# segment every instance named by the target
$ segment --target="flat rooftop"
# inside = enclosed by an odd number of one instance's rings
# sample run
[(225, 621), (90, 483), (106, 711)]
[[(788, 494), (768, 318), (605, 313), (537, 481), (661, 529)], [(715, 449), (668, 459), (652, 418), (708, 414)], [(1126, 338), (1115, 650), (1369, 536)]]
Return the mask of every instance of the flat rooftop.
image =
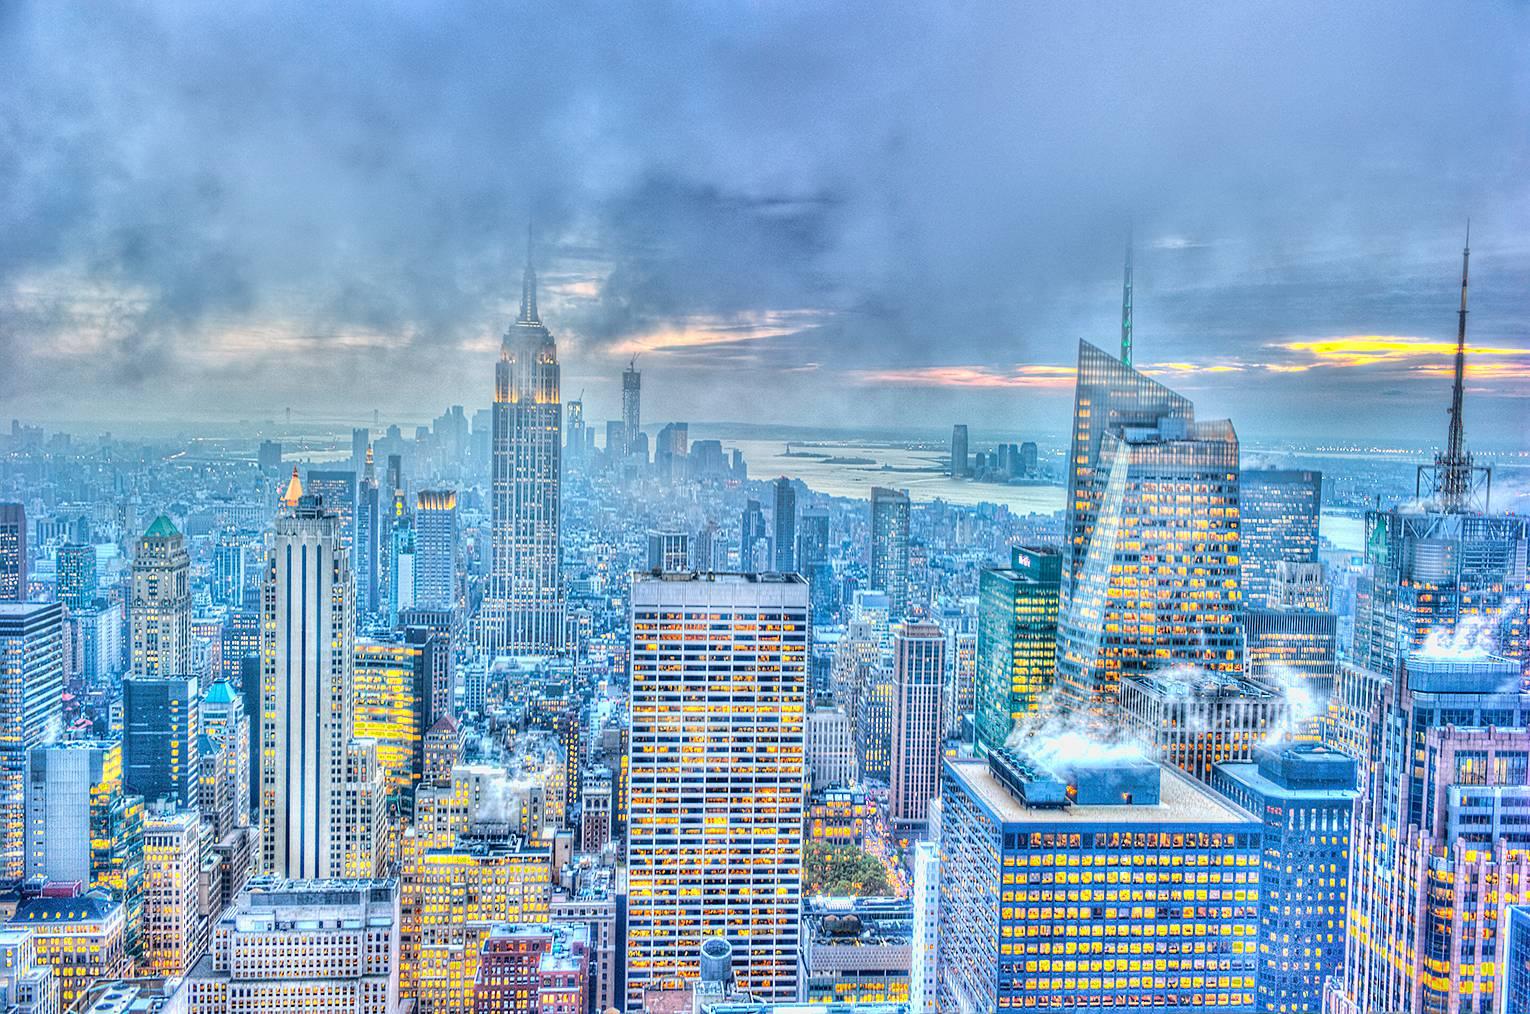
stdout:
[(1015, 798), (992, 774), (986, 760), (947, 758), (946, 765), (967, 790), (1002, 822), (1007, 824), (1068, 825), (1131, 825), (1136, 826), (1198, 824), (1243, 824), (1255, 822), (1255, 817), (1172, 767), (1161, 766), (1160, 801), (1157, 805), (1136, 805), (1071, 806), (1064, 808), (1031, 808)]

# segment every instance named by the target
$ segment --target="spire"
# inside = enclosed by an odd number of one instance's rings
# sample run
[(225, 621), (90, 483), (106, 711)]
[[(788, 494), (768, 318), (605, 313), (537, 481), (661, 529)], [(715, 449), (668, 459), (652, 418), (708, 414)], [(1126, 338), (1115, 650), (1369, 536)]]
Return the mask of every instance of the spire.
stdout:
[(1454, 375), (1447, 442), (1444, 451), (1436, 455), (1434, 471), (1434, 492), (1439, 508), (1456, 513), (1467, 509), (1472, 495), (1473, 471), (1472, 457), (1465, 446), (1463, 412), (1467, 314), (1468, 310), (1469, 245), (1470, 225), (1468, 220), (1465, 246), (1463, 252), (1460, 307), (1458, 313), (1458, 331), (1454, 362)]
[(375, 481), (375, 471), (373, 446), (369, 443), (366, 448), (364, 466), (364, 480), (369, 481)]
[(523, 288), (518, 323), (529, 324), (536, 324), (540, 323), (537, 305), (537, 279), (533, 265), (531, 228), (528, 224), (526, 262), (523, 277)]
[(282, 505), (294, 509), (303, 495), (303, 488), (298, 475), (298, 468), (294, 466), (290, 480), (281, 499)]
[(1121, 361), (1128, 366), (1132, 366), (1132, 306), (1133, 302), (1132, 287), (1132, 231), (1129, 223), (1125, 257), (1122, 308), (1121, 335)]

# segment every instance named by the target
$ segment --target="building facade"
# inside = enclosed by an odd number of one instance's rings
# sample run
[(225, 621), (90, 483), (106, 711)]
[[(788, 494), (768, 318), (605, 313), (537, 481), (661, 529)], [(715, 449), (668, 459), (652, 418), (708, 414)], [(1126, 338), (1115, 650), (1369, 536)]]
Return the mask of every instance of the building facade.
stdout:
[(0, 846), (4, 879), (16, 881), (23, 877), (26, 863), (25, 816), (29, 755), (33, 749), (59, 739), (62, 729), (64, 669), (65, 661), (63, 606), (57, 603), (14, 603), (0, 601)]
[(132, 675), (154, 677), (185, 675), (191, 671), (191, 608), (190, 561), (184, 538), (166, 515), (159, 515), (138, 541), (132, 565), (130, 610), (130, 658)]
[(909, 602), (909, 570), (910, 502), (906, 492), (874, 486), (871, 492), (870, 535), (870, 555), (867, 587), (885, 592), (888, 596), (890, 615), (894, 620), (901, 620), (907, 613)]
[(943, 743), (942, 692), (945, 673), (945, 637), (939, 625), (924, 623), (905, 623), (894, 633), (892, 740), (890, 762), (890, 819), (894, 829), (923, 829), (928, 821), (930, 802), (939, 794), (939, 770)]
[(1034, 714), (1053, 685), (1063, 556), (1055, 548), (1028, 546), (1014, 549), (1011, 568), (984, 569), (979, 580), (978, 626), (973, 695), (974, 734), (976, 749), (981, 753), (1003, 746), (1017, 721)]

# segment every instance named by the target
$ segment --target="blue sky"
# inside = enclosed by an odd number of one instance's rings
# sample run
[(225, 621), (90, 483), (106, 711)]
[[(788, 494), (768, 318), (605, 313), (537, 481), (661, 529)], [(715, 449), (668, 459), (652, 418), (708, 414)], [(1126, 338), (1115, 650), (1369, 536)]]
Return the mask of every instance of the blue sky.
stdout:
[(1530, 8), (1523, 5), (663, 5), (370, 5), (327, 11), (245, 4), (13, 5), (0, 8), (0, 300), (0, 402), (8, 414), (43, 420), (273, 418), (286, 406), (323, 415), (429, 416), (448, 403), (486, 404), (498, 335), (515, 311), (528, 220), (534, 220), (544, 317), (560, 340), (568, 397), (584, 390), (594, 421), (615, 415), (621, 364), (639, 355), (647, 418), (845, 424), (967, 422), (982, 429), (1061, 429), (1077, 338), (1117, 341), (1123, 238), (1135, 230), (1137, 362), (1251, 435), (1427, 443), (1442, 437), (1462, 232), (1474, 220), (1469, 437), (1481, 447), (1530, 447)]

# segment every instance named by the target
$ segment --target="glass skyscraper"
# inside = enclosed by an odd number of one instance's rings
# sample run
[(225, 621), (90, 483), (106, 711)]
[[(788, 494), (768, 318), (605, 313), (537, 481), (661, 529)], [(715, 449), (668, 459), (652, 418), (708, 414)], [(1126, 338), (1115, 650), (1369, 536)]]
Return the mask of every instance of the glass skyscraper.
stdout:
[(979, 586), (977, 647), (974, 699), (975, 746), (980, 754), (1002, 746), (1017, 720), (1036, 711), (1053, 684), (1062, 561), (1061, 553), (1055, 547), (1023, 547), (1012, 550), (1012, 567), (982, 571)]
[(1319, 526), (1322, 498), (1322, 473), (1318, 471), (1285, 469), (1247, 469), (1240, 474), (1241, 562), (1244, 601), (1252, 608), (1264, 608), (1269, 602), (1277, 564), (1282, 563), (1312, 563), (1318, 560)]
[(3, 877), (16, 882), (24, 875), (24, 810), (29, 751), (36, 747), (56, 741), (62, 732), (62, 700), (64, 676), (64, 640), (63, 607), (60, 603), (0, 603), (0, 843)]
[(909, 590), (910, 503), (906, 492), (874, 486), (871, 491), (869, 588), (886, 592), (888, 597), (890, 617), (894, 621), (903, 619), (908, 612)]

